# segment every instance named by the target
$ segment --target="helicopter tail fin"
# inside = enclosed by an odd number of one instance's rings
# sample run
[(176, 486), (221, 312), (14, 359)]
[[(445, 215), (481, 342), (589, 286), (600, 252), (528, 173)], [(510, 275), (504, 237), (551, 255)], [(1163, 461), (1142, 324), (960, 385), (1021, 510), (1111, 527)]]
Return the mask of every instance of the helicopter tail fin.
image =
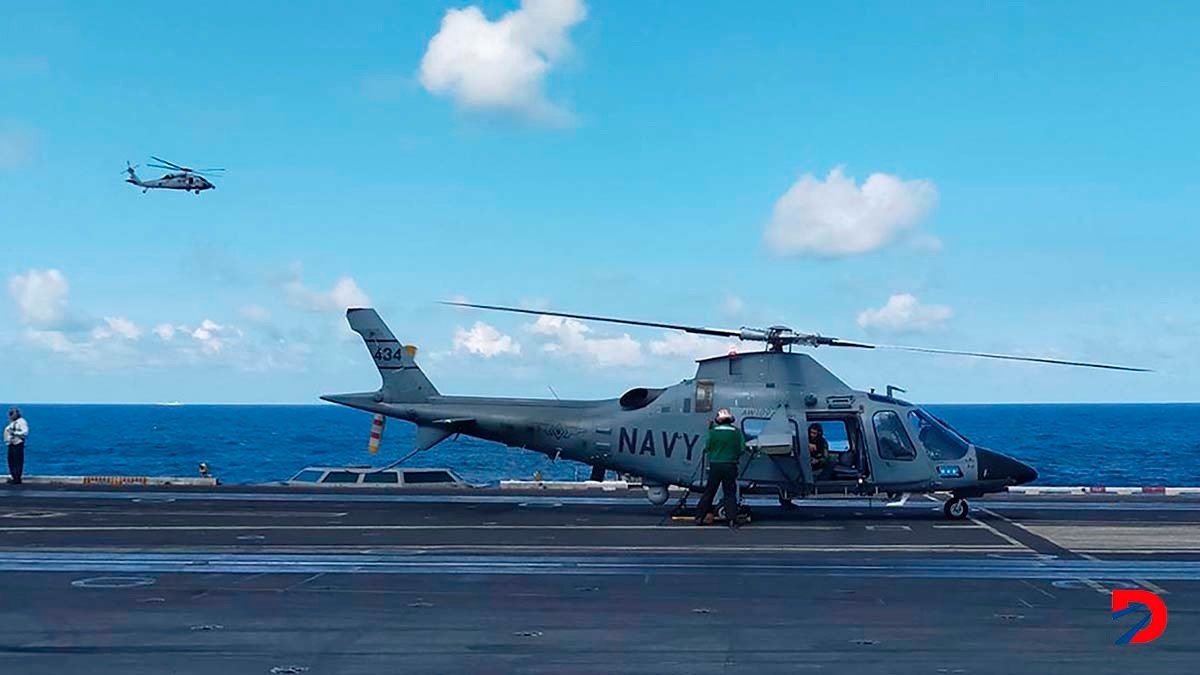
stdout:
[(415, 362), (416, 346), (401, 344), (373, 308), (349, 308), (346, 314), (350, 328), (362, 337), (382, 377), (382, 386), (380, 390), (383, 402), (404, 403), (415, 403), (425, 401), (439, 393)]
[(127, 175), (126, 182), (139, 186), (143, 185), (136, 173), (135, 167), (127, 163), (127, 168), (124, 170)]

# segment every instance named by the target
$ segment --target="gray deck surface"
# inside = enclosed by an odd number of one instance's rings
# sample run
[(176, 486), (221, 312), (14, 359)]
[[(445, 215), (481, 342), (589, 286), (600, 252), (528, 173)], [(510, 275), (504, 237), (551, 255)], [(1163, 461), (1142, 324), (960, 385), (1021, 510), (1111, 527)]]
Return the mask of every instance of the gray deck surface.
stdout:
[[(751, 525), (737, 531), (672, 521), (667, 508), (609, 493), (516, 494), (488, 491), (396, 495), (261, 489), (52, 489), (0, 488), (0, 673), (221, 673), (270, 673), (272, 668), (298, 666), (310, 673), (1009, 673), (1195, 672), (1200, 659), (1200, 500), (1181, 497), (1000, 497), (973, 501), (973, 520), (947, 521), (934, 501), (915, 497), (903, 508), (884, 508), (878, 500), (817, 501), (786, 511), (763, 501)], [(1114, 641), (1132, 622), (1111, 620), (1109, 591), (1117, 587), (1162, 590), (1171, 614), (1165, 635), (1152, 645), (1115, 646)]]

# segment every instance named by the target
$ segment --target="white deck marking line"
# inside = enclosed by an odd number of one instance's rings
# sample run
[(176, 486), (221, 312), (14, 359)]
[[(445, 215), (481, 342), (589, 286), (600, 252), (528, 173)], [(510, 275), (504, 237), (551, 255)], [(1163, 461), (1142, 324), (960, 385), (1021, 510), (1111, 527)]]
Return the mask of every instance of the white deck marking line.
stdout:
[(1035, 606), (1022, 598), (1018, 598), (1018, 601), (1022, 604), (1028, 608), (1032, 609), (1036, 607)]
[[(1006, 541), (1012, 545), (1032, 552), (1037, 553), (1037, 551), (1012, 537), (1001, 532), (992, 526), (980, 520), (973, 516), (967, 518), (978, 527), (985, 529), (994, 535)], [(1007, 522), (1013, 522), (1001, 516), (986, 508), (981, 508), (980, 511), (996, 517), (999, 517)], [(932, 501), (939, 502), (943, 501), (931, 495), (927, 494), (923, 495)], [(949, 527), (944, 525), (940, 527)], [(940, 526), (934, 525), (935, 528)]]
[(312, 575), (283, 589), (283, 592), (288, 592), (300, 587), (325, 575), (327, 573), (321, 572)]
[[(631, 551), (657, 553), (718, 552), (772, 553), (907, 552), (1010, 553), (1014, 551), (1013, 547), (996, 545), (969, 545), (947, 544), (917, 545), (900, 544), (890, 545), (847, 545), (831, 546), (809, 545), (745, 545), (739, 546), (703, 544), (685, 545), (643, 546), (614, 545), (610, 546), (532, 545), (483, 545), (462, 543), (456, 544), (387, 545), (355, 550), (360, 554), (420, 553), (439, 552), (522, 552), (537, 553), (560, 552), (626, 552)], [(283, 554), (333, 548), (338, 555), (343, 552), (340, 547), (282, 547)], [(80, 553), (81, 549), (65, 549), (56, 552)], [(170, 551), (176, 553), (192, 553), (192, 548)], [(236, 554), (243, 551), (217, 551), (218, 554)], [(108, 549), (96, 548), (96, 552), (108, 552)], [(0, 555), (11, 554), (15, 551), (3, 551)], [(256, 547), (255, 552), (262, 552), (262, 547)], [(272, 553), (280, 549), (271, 548)]]
[[(1034, 553), (1039, 553), (1034, 549), (1004, 533), (989, 524), (985, 523), (973, 516), (969, 516), (969, 520), (984, 528), (991, 533), (996, 536), (1015, 546), (1019, 547)], [(993, 513), (986, 509), (980, 509), (986, 513)]]
[[(161, 511), (157, 510), (137, 511), (127, 509), (72, 509), (68, 508), (54, 512), (56, 517), (66, 515), (75, 517), (90, 516), (109, 518), (119, 515), (124, 517), (135, 518), (187, 517), (194, 516), (239, 518), (250, 517), (275, 518), (343, 518), (350, 514), (345, 511)], [(20, 517), (21, 513), (50, 513), (32, 509), (24, 509), (0, 514), (4, 518)]]
[(1047, 597), (1052, 599), (1056, 599), (1056, 596), (1026, 580), (1022, 579), (1021, 582), (1029, 587), (1035, 591)]
[[(676, 527), (653, 525), (590, 525), (578, 524), (560, 525), (556, 524), (506, 525), (400, 525), (374, 524), (352, 525), (278, 525), (272, 524), (216, 525), (195, 524), (191, 525), (72, 526), (46, 527), (19, 526), (15, 527), (0, 526), (0, 532), (93, 532), (116, 531), (186, 531), (305, 530), (411, 530), (415, 531), (432, 530), (442, 531), (453, 530), (555, 530), (649, 530), (660, 531), (668, 529), (683, 531), (709, 532), (720, 531), (721, 528)], [(834, 531), (845, 530), (843, 526), (767, 526), (755, 526), (755, 530), (812, 531)]]
[[(1054, 540), (1043, 535), (1037, 533), (1020, 523), (1004, 516), (990, 509), (985, 508), (981, 508), (981, 511), (999, 519), (1020, 529), (1035, 537), (1047, 541), (1056, 546), (1073, 553), (1078, 553)], [(1095, 558), (1088, 558), (1092, 560), (1099, 560)], [(1078, 554), (1082, 556), (1085, 554)]]
[(1134, 582), (1155, 593), (1161, 595), (1169, 594), (1169, 591), (1162, 587), (1146, 579), (1133, 579)]
[[(999, 514), (989, 509), (984, 508), (980, 510), (985, 512), (1027, 532), (1032, 536), (1037, 537), (1069, 552), (1073, 553), (1091, 561), (1100, 561), (1096, 557), (1078, 552), (1044, 535), (1035, 532), (1020, 523)], [(1111, 594), (1110, 590), (1106, 588), (1101, 584), (1092, 579), (1083, 577), (1077, 578), (1096, 592), (1107, 595)]]

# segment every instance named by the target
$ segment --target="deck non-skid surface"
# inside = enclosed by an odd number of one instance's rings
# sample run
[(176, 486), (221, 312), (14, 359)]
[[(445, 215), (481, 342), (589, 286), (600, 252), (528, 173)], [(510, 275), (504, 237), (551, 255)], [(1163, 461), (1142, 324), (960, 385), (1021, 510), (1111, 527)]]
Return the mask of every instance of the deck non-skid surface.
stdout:
[[(899, 509), (876, 501), (815, 502), (787, 511), (764, 501), (750, 526), (736, 531), (671, 520), (667, 508), (611, 495), (467, 493), (453, 495), (299, 494), (274, 491), (117, 491), (0, 489), (0, 673), (270, 673), (273, 667), (311, 673), (452, 672), (616, 673), (819, 672), (941, 673), (1195, 671), (1200, 581), (1200, 502), (1173, 497), (976, 499), (971, 521), (946, 521), (937, 502), (915, 497)], [(1117, 646), (1113, 642), (1129, 625), (1110, 619), (1109, 591), (1120, 587), (1161, 592), (1171, 612), (1167, 633), (1151, 645)]]

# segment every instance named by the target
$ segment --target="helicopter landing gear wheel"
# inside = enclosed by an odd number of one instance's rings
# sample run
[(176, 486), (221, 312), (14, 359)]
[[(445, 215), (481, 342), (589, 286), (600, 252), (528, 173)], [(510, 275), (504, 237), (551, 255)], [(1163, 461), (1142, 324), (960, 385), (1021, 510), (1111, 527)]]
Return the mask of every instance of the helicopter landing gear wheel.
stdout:
[[(741, 525), (748, 524), (751, 520), (751, 512), (749, 508), (743, 505), (737, 505), (737, 509), (736, 524)], [(715, 515), (715, 520), (729, 521), (726, 510), (723, 504), (716, 508)]]
[(779, 500), (780, 507), (787, 510), (792, 510), (798, 508), (794, 501), (790, 498), (781, 496), (780, 495)]
[(968, 517), (970, 508), (968, 503), (965, 499), (958, 497), (953, 497), (945, 502), (943, 509), (946, 517), (955, 520), (962, 520)]

